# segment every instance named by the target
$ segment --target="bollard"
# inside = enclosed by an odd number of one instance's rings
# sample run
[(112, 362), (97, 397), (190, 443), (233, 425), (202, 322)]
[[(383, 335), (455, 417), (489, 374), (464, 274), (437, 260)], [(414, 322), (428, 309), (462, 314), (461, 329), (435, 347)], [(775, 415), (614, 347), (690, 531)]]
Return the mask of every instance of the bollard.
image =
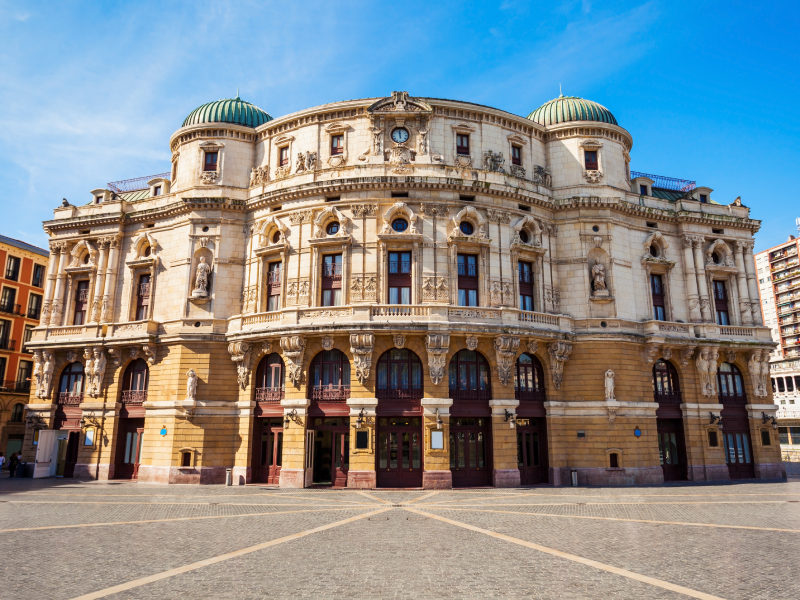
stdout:
[(227, 467), (226, 472), (226, 486), (232, 486), (232, 469)]
[(578, 473), (576, 469), (572, 469), (570, 470), (571, 476), (571, 483), (572, 487), (578, 487)]

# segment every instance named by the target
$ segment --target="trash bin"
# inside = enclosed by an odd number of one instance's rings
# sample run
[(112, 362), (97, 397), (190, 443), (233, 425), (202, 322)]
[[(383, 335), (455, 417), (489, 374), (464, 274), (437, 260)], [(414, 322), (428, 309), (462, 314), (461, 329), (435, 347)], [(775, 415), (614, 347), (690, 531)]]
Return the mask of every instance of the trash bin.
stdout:
[(25, 462), (20, 462), (17, 467), (17, 469), (15, 473), (15, 476), (19, 478), (23, 478), (27, 476), (27, 463)]
[(226, 472), (226, 486), (231, 486), (232, 484), (232, 469), (227, 467)]
[(570, 470), (571, 476), (571, 486), (574, 487), (578, 487), (578, 474), (577, 469), (572, 469)]

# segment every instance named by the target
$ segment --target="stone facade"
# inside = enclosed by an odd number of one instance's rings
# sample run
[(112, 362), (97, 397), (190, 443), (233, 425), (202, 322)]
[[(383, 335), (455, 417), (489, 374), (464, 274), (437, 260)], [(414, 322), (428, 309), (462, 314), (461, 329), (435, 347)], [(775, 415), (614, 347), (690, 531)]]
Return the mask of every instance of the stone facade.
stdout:
[[(255, 129), (230, 123), (207, 123), (180, 128), (172, 137), (173, 173), (141, 200), (117, 194), (83, 207), (60, 207), (45, 225), (53, 244), (45, 302), (50, 308), (35, 331), (36, 380), (28, 409), (40, 422), (28, 428), (23, 453), (31, 461), (44, 432), (58, 426), (56, 444), (76, 444), (75, 477), (138, 477), (141, 481), (168, 483), (223, 483), (229, 468), (235, 484), (259, 481), (300, 488), (319, 481), (364, 488), (394, 484), (437, 488), (474, 483), (505, 486), (525, 484), (521, 447), (534, 439), (534, 481), (568, 486), (574, 469), (581, 484), (649, 484), (663, 481), (659, 404), (654, 399), (654, 367), (660, 359), (674, 366), (680, 386), (675, 412), (684, 443), (682, 473), (692, 481), (730, 478), (717, 418), (725, 407), (718, 395), (718, 374), (735, 365), (740, 373), (752, 451), (746, 452), (755, 477), (782, 476), (777, 433), (762, 424), (761, 413), (775, 414), (771, 391), (760, 370), (773, 345), (760, 317), (751, 246), (759, 224), (742, 205), (702, 204), (690, 195), (674, 202), (629, 191), (631, 135), (617, 124), (581, 121), (546, 126), (502, 111), (463, 102), (417, 98), (396, 91), (391, 97), (329, 104), (271, 120)], [(404, 356), (415, 385), (387, 385), (383, 360)], [(731, 325), (716, 325), (713, 292), (716, 280), (726, 282)], [(520, 359), (542, 372), (532, 401), (518, 387)], [(462, 388), (456, 358), (485, 370), (485, 385)], [(87, 281), (90, 311), (84, 325), (74, 326), (75, 294), (81, 281)], [(664, 320), (653, 320), (653, 274), (664, 280)], [(87, 375), (74, 391), (64, 391), (64, 370), (77, 362)], [(381, 452), (400, 439), (395, 474)], [(146, 363), (146, 391), (131, 383)], [(398, 284), (408, 291), (407, 303), (390, 303), (395, 296)], [(588, 169), (587, 151), (597, 153), (597, 168)], [(217, 157), (213, 171), (205, 170), (210, 152)], [(349, 468), (339, 470), (330, 446)], [(275, 364), (281, 380), (268, 380)]]

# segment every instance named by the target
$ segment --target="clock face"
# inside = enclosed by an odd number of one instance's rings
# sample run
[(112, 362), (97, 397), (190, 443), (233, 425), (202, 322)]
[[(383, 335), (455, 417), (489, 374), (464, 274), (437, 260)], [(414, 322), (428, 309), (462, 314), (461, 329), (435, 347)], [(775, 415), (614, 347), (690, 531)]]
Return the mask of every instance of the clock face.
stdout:
[(407, 129), (403, 128), (397, 128), (392, 131), (391, 136), (392, 140), (397, 143), (402, 143), (406, 142), (409, 138), (409, 133)]

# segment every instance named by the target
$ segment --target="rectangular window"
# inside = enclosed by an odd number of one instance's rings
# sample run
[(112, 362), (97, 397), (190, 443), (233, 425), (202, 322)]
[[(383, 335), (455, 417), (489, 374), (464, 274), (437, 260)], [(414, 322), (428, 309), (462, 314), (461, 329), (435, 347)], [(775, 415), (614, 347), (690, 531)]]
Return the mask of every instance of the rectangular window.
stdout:
[(708, 437), (709, 447), (718, 447), (718, 439), (717, 432), (715, 431), (708, 431)]
[(792, 392), (794, 391), (793, 381), (792, 377), (786, 377), (786, 379), (787, 391)]
[(651, 274), (651, 291), (653, 307), (654, 320), (662, 321), (666, 321), (663, 284), (662, 276), (657, 274)]
[(478, 287), (479, 281), (478, 272), (477, 255), (458, 254), (457, 258), (458, 278), (458, 306), (478, 306)]
[(411, 304), (411, 252), (388, 252), (388, 304)]
[(149, 319), (149, 310), (151, 291), (151, 287), (150, 274), (140, 275), (137, 289), (136, 310), (135, 320), (138, 321)]
[(8, 287), (4, 287), (0, 296), (0, 312), (9, 313), (15, 313), (16, 290)]
[(339, 155), (343, 154), (344, 150), (344, 134), (331, 136), (331, 155)]
[(204, 160), (204, 171), (217, 171), (218, 152), (206, 152)]
[(321, 287), (322, 293), (322, 306), (338, 306), (342, 305), (342, 255), (339, 254), (323, 256), (322, 267)]
[(273, 262), (268, 265), (267, 280), (267, 292), (268, 296), (267, 303), (267, 311), (271, 312), (280, 310), (281, 289), (282, 279), (281, 262)]
[[(0, 320), (0, 349), (13, 349), (13, 341), (9, 340), (10, 335), (11, 331), (11, 321), (4, 320)], [(1, 374), (4, 372), (5, 366), (5, 358), (2, 358), (3, 362), (3, 368)], [(0, 380), (2, 380), (1, 376)]]
[(43, 283), (45, 274), (45, 265), (35, 264), (33, 268), (32, 282), (32, 286), (37, 287), (43, 287)]
[(782, 393), (786, 391), (785, 387), (784, 380), (781, 376), (777, 380), (778, 392)]
[(647, 186), (645, 185), (640, 185), (640, 195), (647, 195)]
[(73, 321), (73, 325), (81, 325), (85, 323), (86, 313), (88, 307), (89, 297), (89, 283), (87, 280), (78, 282), (75, 294), (75, 308)]
[(728, 306), (727, 288), (724, 281), (714, 281), (713, 284), (715, 306), (717, 317), (717, 325), (730, 325)]
[(153, 194), (154, 196), (158, 196), (161, 195), (161, 186), (154, 186)]
[(31, 379), (33, 366), (33, 361), (21, 360), (19, 363), (17, 378), (17, 384), (16, 389), (21, 390), (25, 389), (29, 384)]
[(20, 258), (12, 256), (9, 256), (8, 258), (5, 278), (12, 281), (18, 281), (19, 276), (20, 264)]
[(513, 145), (512, 148), (512, 164), (517, 165), (522, 165), (522, 159), (521, 157), (522, 147)]
[(518, 261), (518, 282), (520, 298), (520, 304), (519, 309), (527, 311), (534, 311), (533, 290), (533, 278), (532, 263), (523, 261)]
[(585, 161), (585, 170), (598, 170), (598, 155), (597, 151), (584, 151)]
[(31, 340), (33, 332), (34, 326), (30, 325), (25, 325), (24, 327), (22, 345), (22, 352), (27, 353), (32, 352), (26, 347), (27, 343)]
[(29, 303), (27, 313), (27, 317), (30, 319), (34, 319), (38, 320), (41, 314), (42, 296), (38, 294), (31, 293), (29, 296)]
[(289, 164), (289, 146), (284, 146), (279, 149), (279, 163), (281, 167), (285, 166)]
[(769, 430), (765, 429), (761, 429), (762, 446), (767, 446), (771, 445), (771, 442)]
[(703, 194), (700, 194), (700, 202), (703, 203), (708, 203), (708, 199), (707, 195)]
[(457, 134), (456, 139), (457, 150), (457, 154), (462, 155), (470, 155), (469, 140), (469, 134)]

